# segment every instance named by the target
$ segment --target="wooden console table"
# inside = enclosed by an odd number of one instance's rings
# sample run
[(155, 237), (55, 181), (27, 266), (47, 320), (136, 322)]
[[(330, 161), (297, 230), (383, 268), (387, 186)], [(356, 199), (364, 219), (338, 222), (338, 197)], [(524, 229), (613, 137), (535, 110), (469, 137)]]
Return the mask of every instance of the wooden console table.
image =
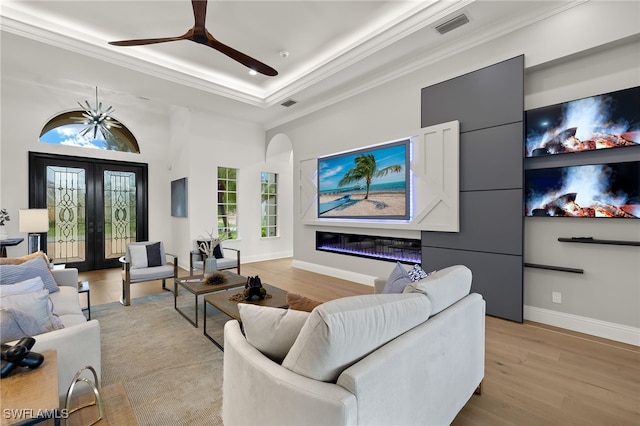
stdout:
[(56, 351), (43, 351), (44, 361), (38, 368), (31, 370), (19, 367), (10, 375), (2, 380), (0, 401), (1, 425), (9, 425), (17, 423), (24, 424), (32, 424), (48, 418), (56, 418), (56, 424), (59, 424), (59, 408), (57, 358)]

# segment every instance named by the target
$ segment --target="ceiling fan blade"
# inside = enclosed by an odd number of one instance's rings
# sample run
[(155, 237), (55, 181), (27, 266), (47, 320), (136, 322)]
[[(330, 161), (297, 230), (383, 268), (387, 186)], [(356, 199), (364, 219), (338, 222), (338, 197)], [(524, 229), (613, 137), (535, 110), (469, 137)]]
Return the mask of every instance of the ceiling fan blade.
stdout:
[(208, 39), (207, 45), (215, 49), (251, 69), (255, 70), (255, 71), (268, 76), (277, 76), (278, 72), (271, 67), (253, 58), (222, 43), (216, 39), (209, 33), (207, 33)]
[(146, 39), (137, 39), (129, 40), (115, 41), (107, 42), (111, 45), (120, 46), (133, 46), (153, 44), (160, 43), (183, 40), (188, 39), (187, 34), (181, 36), (175, 37), (154, 38)]

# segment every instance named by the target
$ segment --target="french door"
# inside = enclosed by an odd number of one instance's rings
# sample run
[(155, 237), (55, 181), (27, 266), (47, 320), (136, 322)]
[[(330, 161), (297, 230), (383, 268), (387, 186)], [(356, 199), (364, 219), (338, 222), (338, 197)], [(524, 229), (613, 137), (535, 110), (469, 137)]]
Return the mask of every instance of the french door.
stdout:
[(49, 213), (49, 230), (41, 240), (42, 248), (55, 263), (63, 263), (83, 271), (119, 267), (118, 258), (124, 254), (127, 243), (146, 240), (148, 236), (147, 187), (147, 165), (145, 164), (29, 152), (29, 208), (47, 208)]

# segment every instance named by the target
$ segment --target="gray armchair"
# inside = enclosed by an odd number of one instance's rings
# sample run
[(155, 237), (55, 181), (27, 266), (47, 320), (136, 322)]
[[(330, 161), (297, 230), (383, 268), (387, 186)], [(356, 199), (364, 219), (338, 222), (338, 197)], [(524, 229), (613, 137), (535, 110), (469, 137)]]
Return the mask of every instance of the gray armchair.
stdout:
[[(220, 242), (218, 250), (214, 250), (214, 254), (216, 258), (217, 270), (237, 269), (237, 274), (240, 274), (240, 251), (241, 250), (222, 246)], [(204, 271), (204, 266), (207, 256), (205, 252), (199, 249), (195, 249), (190, 252), (190, 275), (193, 275), (194, 270)], [(199, 246), (202, 241), (198, 241), (195, 243)]]
[[(176, 279), (178, 275), (178, 259), (176, 255), (166, 253), (163, 242), (155, 242), (146, 241), (127, 244), (126, 254), (119, 259), (122, 265), (122, 283), (123, 287), (122, 294), (121, 303), (126, 306), (130, 306), (130, 284), (149, 281), (162, 280), (162, 287), (164, 290), (171, 291), (166, 285), (166, 278)], [(173, 265), (167, 263), (167, 258), (171, 258)]]

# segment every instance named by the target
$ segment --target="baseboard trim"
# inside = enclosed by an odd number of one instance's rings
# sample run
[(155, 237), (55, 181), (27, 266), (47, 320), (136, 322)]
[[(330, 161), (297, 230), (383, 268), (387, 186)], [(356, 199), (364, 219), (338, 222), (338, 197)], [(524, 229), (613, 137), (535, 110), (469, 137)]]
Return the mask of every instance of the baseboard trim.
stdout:
[(258, 262), (278, 259), (290, 257), (294, 254), (290, 251), (286, 252), (270, 252), (263, 255), (258, 255), (244, 256), (244, 254), (241, 258), (241, 264)]
[(525, 305), (524, 308), (524, 319), (566, 329), (595, 336), (612, 340), (636, 346), (640, 346), (640, 328), (633, 327), (599, 320), (581, 316)]
[(374, 287), (374, 281), (376, 277), (366, 275), (329, 267), (308, 262), (293, 259), (292, 263), (292, 267), (305, 270), (346, 280), (351, 281)]

